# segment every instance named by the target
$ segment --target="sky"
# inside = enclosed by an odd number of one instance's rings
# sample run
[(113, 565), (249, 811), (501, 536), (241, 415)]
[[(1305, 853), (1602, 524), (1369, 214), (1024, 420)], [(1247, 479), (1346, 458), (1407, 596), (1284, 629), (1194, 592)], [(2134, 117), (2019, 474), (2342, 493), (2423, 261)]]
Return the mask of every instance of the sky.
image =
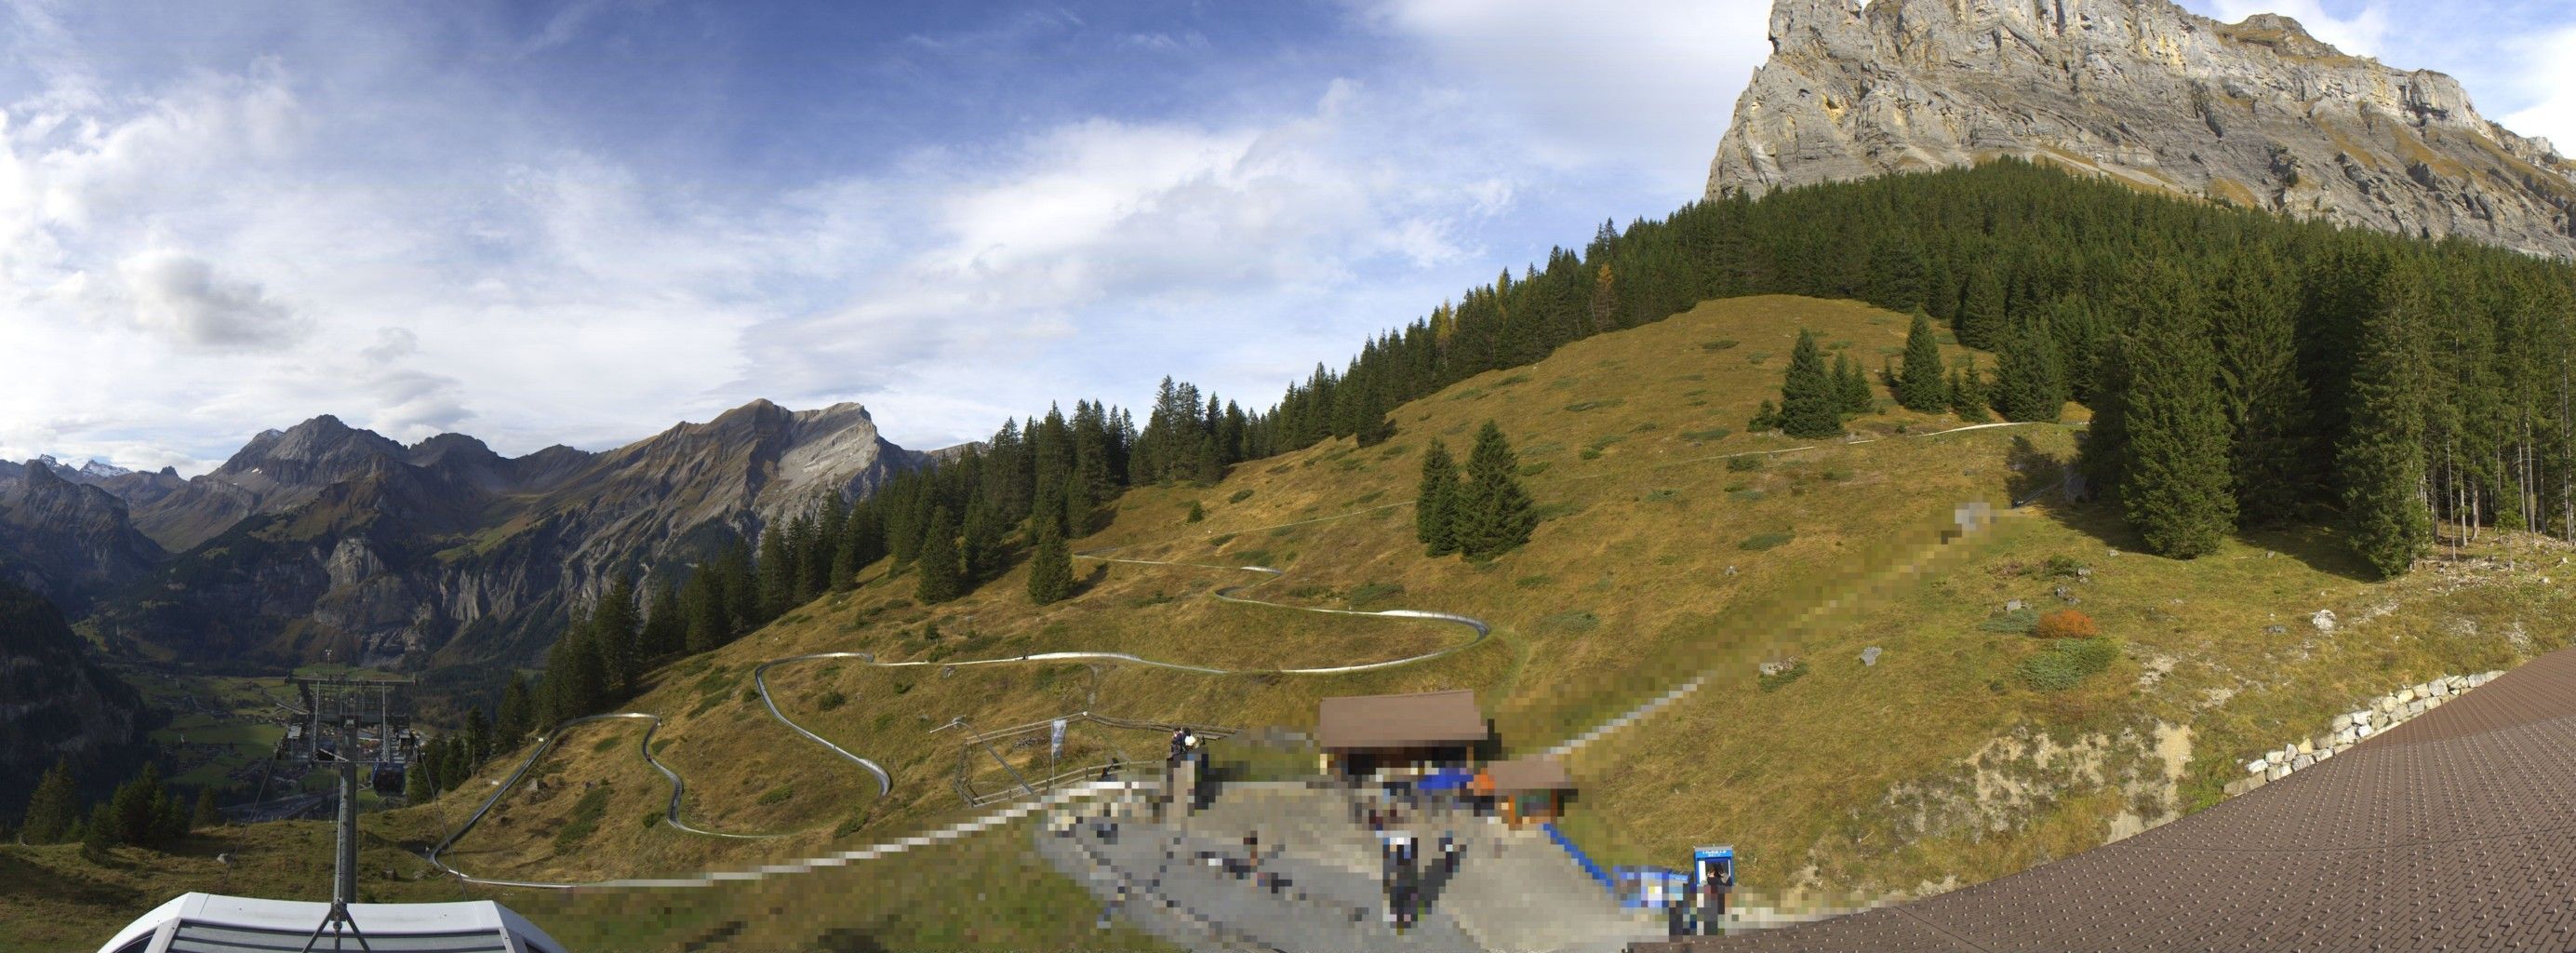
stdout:
[[(1321, 361), (1339, 367), (1365, 338), (1560, 246), (1580, 246), (1603, 220), (1661, 216), (1697, 197), (1738, 91), (1765, 54), (1768, 0), (1402, 0), (882, 4), (576, 0), (413, 4), (0, 1), (0, 458), (57, 457), (201, 474), (254, 434), (326, 413), (406, 442), (460, 430), (515, 456), (557, 443), (602, 450), (763, 397), (797, 409), (858, 400), (896, 444), (929, 449), (987, 436), (1004, 418), (1087, 397), (1138, 407), (1166, 373), (1258, 408)], [(2554, 0), (2187, 0), (2186, 7), (2230, 20), (2267, 9), (2292, 14), (2345, 50), (2459, 75), (2489, 118), (2576, 146), (2576, 10)]]

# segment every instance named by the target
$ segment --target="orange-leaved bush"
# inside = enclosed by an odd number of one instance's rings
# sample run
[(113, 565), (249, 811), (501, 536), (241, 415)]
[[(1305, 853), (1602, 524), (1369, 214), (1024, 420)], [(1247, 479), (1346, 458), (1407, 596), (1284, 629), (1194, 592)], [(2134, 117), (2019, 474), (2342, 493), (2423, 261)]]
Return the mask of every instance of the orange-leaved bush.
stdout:
[(2063, 609), (2041, 616), (2032, 632), (2036, 637), (2050, 639), (2067, 639), (2092, 638), (2099, 635), (2098, 626), (2090, 617), (2081, 612), (2071, 609)]

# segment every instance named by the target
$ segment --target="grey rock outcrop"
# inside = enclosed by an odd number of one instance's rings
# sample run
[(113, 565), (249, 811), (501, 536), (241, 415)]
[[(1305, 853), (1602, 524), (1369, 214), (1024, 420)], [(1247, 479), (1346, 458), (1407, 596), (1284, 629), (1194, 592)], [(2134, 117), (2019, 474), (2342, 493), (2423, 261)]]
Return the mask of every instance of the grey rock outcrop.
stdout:
[(2430, 71), (2405, 71), (2338, 52), (2286, 17), (2260, 14), (2232, 26), (2192, 14), (2165, 0), (1875, 0), (1862, 9), (1849, 0), (1776, 0), (1769, 25), (1773, 52), (1742, 95), (1710, 170), (1710, 198), (2017, 157), (2117, 179), (2133, 186), (2418, 237), (2457, 236), (2540, 254), (2576, 258), (2576, 167), (2545, 139), (2525, 138), (2481, 117), (2456, 79)]
[(100, 487), (67, 480), (62, 470), (33, 460), (29, 465), (0, 464), (0, 578), (26, 587), (57, 604), (78, 611), (100, 594), (153, 573), (165, 559), (165, 552), (132, 526), (125, 502)]

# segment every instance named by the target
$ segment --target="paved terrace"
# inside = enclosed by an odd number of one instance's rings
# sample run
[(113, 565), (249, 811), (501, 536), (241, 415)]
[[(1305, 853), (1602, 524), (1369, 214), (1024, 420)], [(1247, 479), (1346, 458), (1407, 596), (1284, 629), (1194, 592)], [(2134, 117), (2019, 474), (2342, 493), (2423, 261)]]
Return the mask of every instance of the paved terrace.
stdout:
[(1640, 944), (1636, 950), (1747, 951), (1894, 951), (2523, 950), (2576, 951), (2576, 649), (2549, 654), (2332, 759), (2160, 828), (2007, 878), (1930, 899), (1775, 931), (1677, 944)]

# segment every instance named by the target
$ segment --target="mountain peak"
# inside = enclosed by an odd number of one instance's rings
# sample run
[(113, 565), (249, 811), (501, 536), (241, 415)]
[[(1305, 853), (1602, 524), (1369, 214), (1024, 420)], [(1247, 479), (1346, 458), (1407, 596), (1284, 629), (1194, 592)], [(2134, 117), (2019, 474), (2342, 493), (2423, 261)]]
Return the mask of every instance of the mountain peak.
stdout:
[(2576, 193), (2576, 173), (2547, 141), (2520, 136), (2480, 116), (2457, 79), (2436, 72), (2402, 70), (2340, 52), (2290, 17), (2261, 13), (2232, 25), (2197, 16), (2169, 2), (1995, 4), (1945, 0), (1775, 0), (1770, 25), (1774, 53), (1745, 88), (1711, 166), (1708, 197), (1757, 196), (1796, 186), (1962, 166), (2009, 156), (2193, 198), (2419, 237), (2454, 236), (2561, 258), (2576, 257), (2576, 214), (2563, 197)]

